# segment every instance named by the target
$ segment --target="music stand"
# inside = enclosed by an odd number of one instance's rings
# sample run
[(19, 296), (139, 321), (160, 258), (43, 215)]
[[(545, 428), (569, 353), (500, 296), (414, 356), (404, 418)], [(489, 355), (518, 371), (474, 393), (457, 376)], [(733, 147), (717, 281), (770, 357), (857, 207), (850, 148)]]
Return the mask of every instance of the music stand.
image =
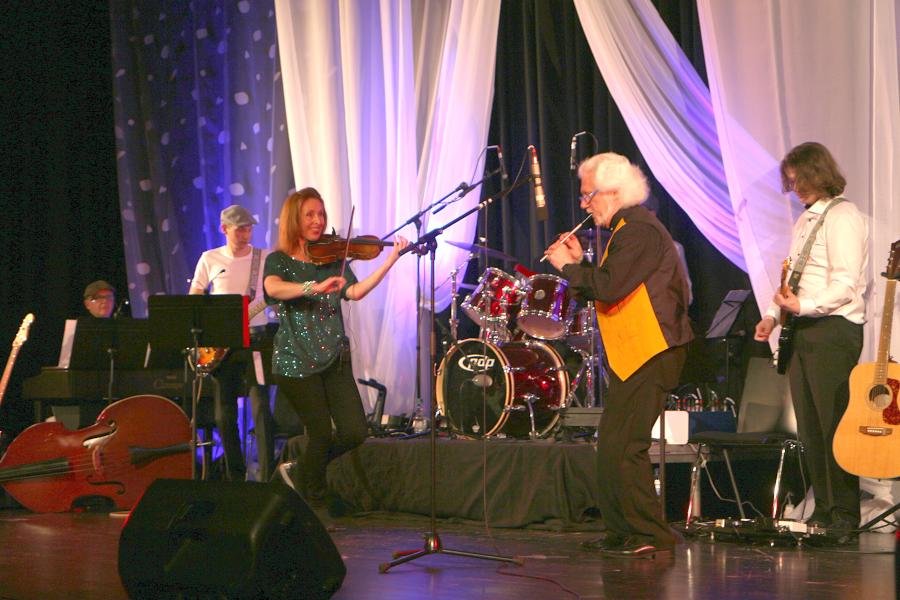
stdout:
[(103, 319), (88, 316), (79, 318), (76, 324), (69, 367), (72, 370), (109, 371), (106, 401), (111, 402), (117, 399), (115, 393), (115, 377), (116, 369), (136, 370), (143, 367), (146, 355), (148, 340), (148, 320), (127, 318), (111, 319)]
[[(245, 348), (249, 346), (248, 299), (239, 294), (199, 295), (150, 296), (148, 304), (151, 347), (155, 350), (191, 350), (196, 364), (197, 350), (202, 347)], [(191, 397), (191, 428), (192, 478), (197, 480), (196, 467), (196, 450), (198, 446), (197, 425), (197, 411), (201, 381), (208, 374), (196, 368)]]

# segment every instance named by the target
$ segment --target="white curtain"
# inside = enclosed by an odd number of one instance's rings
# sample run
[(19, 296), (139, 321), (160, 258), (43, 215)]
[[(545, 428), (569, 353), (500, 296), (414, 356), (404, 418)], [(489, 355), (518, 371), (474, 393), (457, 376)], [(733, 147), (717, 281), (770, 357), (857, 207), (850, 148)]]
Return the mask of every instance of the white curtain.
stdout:
[[(276, 0), (276, 16), (296, 187), (315, 186), (324, 196), (330, 224), (345, 234), (352, 205), (355, 209), (353, 233), (382, 235), (407, 221), (415, 213), (478, 172), (480, 152), (486, 143), (492, 102), (499, 0), (376, 0), (368, 1)], [(354, 374), (361, 379), (373, 377), (388, 387), (387, 413), (411, 412), (415, 391), (416, 293), (416, 259), (408, 255), (396, 264), (386, 280), (363, 301), (351, 304), (346, 321), (354, 357)], [(464, 253), (443, 243), (437, 252), (436, 278), (439, 283)], [(430, 220), (426, 215), (422, 230), (447, 222), (478, 201), (473, 193)], [(449, 229), (450, 239), (471, 241), (475, 233), (475, 215)], [(365, 277), (385, 256), (370, 262), (356, 262), (351, 266), (358, 277)], [(447, 290), (438, 290), (438, 311), (448, 303)], [(400, 232), (410, 240), (418, 237), (412, 224)], [(362, 388), (363, 398), (375, 398), (370, 389)], [(423, 351), (428, 352), (428, 337), (423, 338)], [(430, 393), (426, 382), (423, 397)]]
[(595, 59), (611, 94), (645, 160), (656, 178), (685, 211), (699, 229), (723, 255), (740, 268), (747, 269), (729, 196), (708, 89), (699, 77), (649, 0), (574, 0), (579, 18)]
[[(898, 19), (895, 0), (809, 0), (738, 2), (698, 0), (706, 63), (728, 184), (756, 297), (761, 306), (767, 305), (778, 283), (780, 264), (789, 245), (791, 222), (801, 208), (797, 200), (781, 193), (777, 163), (790, 148), (805, 141), (821, 141), (833, 152), (848, 181), (846, 194), (870, 219), (870, 278), (874, 284), (868, 301), (869, 313), (863, 361), (872, 361), (883, 309), (884, 280), (878, 275), (884, 270), (891, 242), (900, 237), (900, 97), (898, 82)], [(891, 339), (895, 356), (900, 350), (900, 338)]]

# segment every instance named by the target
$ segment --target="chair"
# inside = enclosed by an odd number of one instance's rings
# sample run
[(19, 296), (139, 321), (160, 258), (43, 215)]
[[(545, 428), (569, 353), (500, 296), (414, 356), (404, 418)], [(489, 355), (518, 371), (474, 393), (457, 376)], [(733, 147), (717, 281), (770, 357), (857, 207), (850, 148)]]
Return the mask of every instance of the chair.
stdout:
[(796, 455), (805, 491), (807, 486), (802, 460), (802, 445), (791, 431), (796, 429), (786, 378), (776, 372), (767, 358), (755, 357), (749, 361), (740, 408), (736, 433), (722, 432), (700, 432), (693, 435), (689, 442), (697, 444), (697, 455), (691, 470), (690, 492), (691, 496), (686, 515), (686, 523), (699, 519), (700, 474), (712, 454), (720, 454), (724, 460), (730, 484), (742, 519), (746, 518), (741, 495), (735, 478), (732, 452), (749, 451), (776, 451), (780, 452), (770, 513), (773, 520), (779, 518), (783, 510), (779, 500), (786, 456), (790, 450)]

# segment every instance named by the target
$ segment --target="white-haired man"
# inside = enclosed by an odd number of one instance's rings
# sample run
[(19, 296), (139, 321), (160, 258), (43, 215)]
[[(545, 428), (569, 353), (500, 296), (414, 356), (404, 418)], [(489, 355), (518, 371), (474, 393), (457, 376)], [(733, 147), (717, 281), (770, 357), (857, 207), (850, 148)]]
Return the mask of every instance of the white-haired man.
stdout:
[(594, 223), (613, 232), (598, 266), (585, 262), (577, 236), (551, 246), (546, 253), (551, 263), (564, 274), (575, 294), (595, 302), (600, 331), (610, 368), (610, 386), (598, 435), (598, 476), (600, 508), (608, 531), (605, 537), (583, 543), (582, 548), (622, 557), (648, 556), (661, 551), (670, 551), (678, 540), (662, 516), (655, 488), (649, 454), (652, 426), (663, 409), (669, 391), (677, 386), (686, 355), (686, 345), (693, 337), (687, 315), (689, 293), (684, 268), (669, 233), (650, 211), (641, 206), (650, 191), (642, 171), (619, 154), (606, 153), (593, 156), (580, 164), (581, 207), (593, 216)]

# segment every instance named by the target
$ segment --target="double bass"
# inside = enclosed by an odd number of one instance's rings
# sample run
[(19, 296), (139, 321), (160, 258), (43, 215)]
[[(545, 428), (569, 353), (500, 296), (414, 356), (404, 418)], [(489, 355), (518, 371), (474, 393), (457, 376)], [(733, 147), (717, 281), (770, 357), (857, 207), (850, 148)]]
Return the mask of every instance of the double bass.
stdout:
[(120, 510), (132, 509), (150, 484), (158, 478), (191, 479), (190, 424), (182, 408), (160, 395), (139, 395), (116, 401), (102, 411), (93, 425), (72, 432), (57, 422), (43, 422), (28, 427), (13, 440), (0, 460), (0, 483), (12, 497), (25, 507), (35, 512), (63, 512), (93, 505), (98, 498)]

